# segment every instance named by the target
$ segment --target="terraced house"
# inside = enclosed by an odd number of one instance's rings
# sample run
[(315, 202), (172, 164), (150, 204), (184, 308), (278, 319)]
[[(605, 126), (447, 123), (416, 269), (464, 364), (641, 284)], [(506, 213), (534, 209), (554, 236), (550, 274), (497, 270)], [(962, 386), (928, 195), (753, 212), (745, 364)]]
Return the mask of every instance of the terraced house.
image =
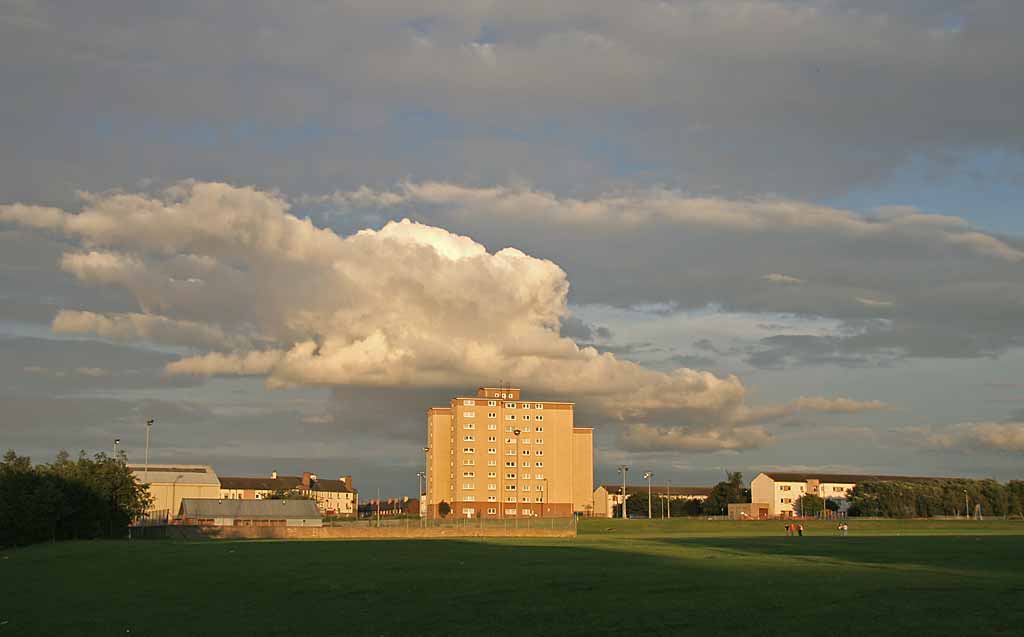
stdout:
[(279, 476), (275, 470), (269, 477), (220, 477), (220, 498), (225, 499), (236, 499), (249, 500), (266, 499), (276, 493), (294, 493), (314, 499), (322, 515), (339, 516), (355, 516), (358, 508), (358, 492), (354, 488), (351, 476), (342, 476), (338, 480), (322, 479), (310, 472), (304, 472), (302, 476)]
[(587, 514), (592, 509), (593, 477), (593, 429), (574, 425), (574, 402), (525, 400), (519, 388), (497, 387), (479, 387), (475, 395), (451, 398), (449, 406), (428, 408), (427, 422), (425, 515), (429, 517), (503, 518), (571, 515), (576, 512)]

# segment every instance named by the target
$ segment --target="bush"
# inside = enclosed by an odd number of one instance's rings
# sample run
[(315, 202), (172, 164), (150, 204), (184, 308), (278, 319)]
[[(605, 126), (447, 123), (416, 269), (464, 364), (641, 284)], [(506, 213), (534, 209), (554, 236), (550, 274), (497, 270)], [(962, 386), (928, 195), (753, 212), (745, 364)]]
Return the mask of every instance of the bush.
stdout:
[(927, 517), (964, 514), (973, 515), (978, 505), (982, 515), (1001, 517), (1024, 511), (1024, 483), (1016, 480), (1005, 485), (993, 480), (950, 479), (920, 482), (868, 481), (857, 484), (851, 492), (849, 514), (853, 516), (886, 517)]

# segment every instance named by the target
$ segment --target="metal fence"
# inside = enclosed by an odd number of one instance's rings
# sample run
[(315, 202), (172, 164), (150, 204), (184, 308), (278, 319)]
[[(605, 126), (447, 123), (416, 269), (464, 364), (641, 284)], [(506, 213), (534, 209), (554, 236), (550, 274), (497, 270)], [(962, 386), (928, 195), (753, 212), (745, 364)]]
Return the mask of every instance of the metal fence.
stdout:
[(160, 509), (146, 512), (139, 518), (132, 522), (131, 526), (136, 527), (161, 526), (168, 525), (169, 517), (169, 509)]
[(554, 530), (573, 530), (576, 525), (576, 517), (524, 517), (522, 518), (502, 518), (498, 519), (478, 518), (452, 518), (434, 519), (430, 518), (372, 519), (346, 519), (324, 520), (323, 526), (358, 528), (456, 529), (471, 529), (475, 528), (512, 530), (519, 529)]

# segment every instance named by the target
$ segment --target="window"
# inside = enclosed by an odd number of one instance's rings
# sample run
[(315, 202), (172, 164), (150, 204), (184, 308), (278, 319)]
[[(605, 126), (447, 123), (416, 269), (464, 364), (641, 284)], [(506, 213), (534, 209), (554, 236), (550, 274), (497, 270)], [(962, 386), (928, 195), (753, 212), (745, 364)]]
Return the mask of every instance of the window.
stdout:
[(514, 421), (516, 420), (516, 416), (513, 414), (510, 414), (506, 415), (506, 420), (510, 421)]
[(475, 501), (475, 496), (471, 495), (466, 495), (464, 496), (463, 497), (463, 501), (471, 502)]
[(467, 471), (463, 472), (463, 478), (474, 478), (475, 476), (475, 471)]
[(522, 455), (527, 456), (531, 453), (529, 449), (523, 449), (522, 451)]
[(502, 399), (508, 398), (508, 394), (506, 393), (502, 393), (501, 396)]
[[(505, 515), (515, 515), (516, 511), (516, 509), (510, 509), (506, 508), (504, 511)], [(511, 501), (514, 502), (514, 499)]]
[(535, 405), (534, 405), (536, 409), (543, 409), (544, 407), (542, 403), (535, 403)]
[(474, 442), (475, 440), (475, 436), (471, 435), (465, 435), (463, 438), (463, 442)]
[[(536, 461), (534, 466), (538, 468), (542, 468), (544, 466), (543, 462), (539, 461), (537, 463)], [(540, 455), (542, 454), (537, 454)]]
[(531, 474), (529, 473), (524, 473), (520, 475), (523, 480), (527, 480), (531, 479)]
[(524, 485), (522, 485), (520, 490), (523, 491), (529, 491), (530, 489), (530, 485), (528, 484)]
[(496, 406), (497, 402), (494, 400), (489, 400), (488, 402), (488, 406), (491, 407), (492, 407)]
[(496, 460), (488, 460), (487, 462), (487, 466), (492, 467), (496, 466)]
[[(544, 489), (542, 484), (539, 484), (535, 487), (537, 491), (543, 491)], [(539, 480), (543, 480), (543, 474), (536, 474), (535, 479)]]
[[(527, 503), (531, 501), (530, 500), (529, 496), (522, 496), (522, 501)], [(527, 513), (526, 509), (525, 511), (524, 509), (524, 513)]]
[(521, 403), (520, 408), (523, 409), (530, 409), (531, 407), (530, 403)]
[(514, 456), (517, 454), (516, 453), (515, 449), (508, 449), (504, 452), (506, 456)]
[(476, 405), (474, 400), (470, 400), (466, 399), (468, 400), (463, 400), (463, 405), (466, 406), (472, 406)]
[(488, 455), (496, 455), (496, 450), (497, 449), (492, 447), (487, 450)]
[(791, 503), (793, 499), (789, 498), (783, 498), (779, 500), (782, 503)]
[(476, 488), (475, 487), (474, 483), (465, 483), (461, 486), (463, 490), (473, 490)]
[(496, 472), (488, 472), (487, 478), (496, 478)]
[(779, 487), (781, 491), (789, 491), (791, 490), (791, 486), (787, 485), (783, 485)]
[(496, 496), (487, 496), (487, 501), (490, 502), (496, 502), (497, 500)]
[(513, 461), (506, 461), (505, 463), (505, 467), (509, 467), (513, 468), (516, 467), (516, 463)]
[[(489, 507), (487, 510), (488, 515), (492, 515), (496, 514), (497, 510), (497, 509), (493, 507)], [(489, 501), (493, 501), (491, 500), (489, 499)]]
[(486, 490), (493, 491), (497, 490), (496, 485), (497, 484), (489, 483)]
[(462, 511), (463, 515), (470, 516), (474, 515), (475, 513), (475, 509), (473, 508), (463, 508)]
[(488, 424), (487, 429), (490, 430), (496, 430), (497, 428), (496, 424)]
[(834, 491), (832, 492), (844, 492), (844, 494), (846, 490), (844, 487), (838, 486), (833, 486), (832, 490)]
[(522, 420), (526, 420), (527, 421), (531, 419), (531, 417), (529, 414), (525, 414), (522, 416)]
[(516, 403), (506, 402), (504, 406), (508, 409), (515, 409), (516, 407)]
[(536, 496), (535, 498), (535, 502), (539, 502), (537, 503), (543, 502), (543, 496)]
[(496, 413), (492, 412), (488, 413), (488, 418), (491, 419), (495, 419), (496, 417)]
[(471, 447), (467, 447), (463, 449), (463, 453), (468, 454), (474, 454), (475, 452), (475, 448)]
[(494, 436), (488, 436), (487, 441), (492, 443), (495, 442), (496, 442), (496, 437)]
[(471, 459), (464, 459), (463, 464), (465, 466), (474, 466), (475, 464), (475, 460)]
[(514, 484), (510, 484), (512, 485), (505, 485), (505, 490), (508, 491), (515, 491), (516, 489), (516, 485)]
[(544, 453), (544, 451), (542, 450), (537, 450), (535, 455), (540, 456), (542, 456)]
[(514, 473), (506, 473), (505, 478), (511, 480), (517, 479), (516, 478), (516, 474)]
[(505, 442), (507, 444), (516, 444), (516, 439), (511, 437), (506, 437)]
[(464, 423), (464, 429), (469, 430), (474, 430), (475, 428), (475, 423)]
[(534, 443), (538, 445), (542, 445), (544, 444), (544, 440), (541, 438), (536, 438), (534, 441)]
[(514, 431), (514, 427), (512, 426), (506, 426), (505, 431), (508, 433), (510, 433)]
[(530, 467), (530, 462), (528, 461), (523, 461), (521, 464), (522, 467)]
[(523, 444), (531, 444), (531, 439), (529, 438), (523, 438), (522, 441)]

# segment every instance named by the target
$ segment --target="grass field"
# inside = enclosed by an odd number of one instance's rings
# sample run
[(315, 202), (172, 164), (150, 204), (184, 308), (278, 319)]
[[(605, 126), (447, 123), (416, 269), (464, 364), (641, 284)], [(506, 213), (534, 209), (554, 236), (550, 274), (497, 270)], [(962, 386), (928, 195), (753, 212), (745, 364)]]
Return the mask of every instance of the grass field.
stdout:
[(0, 635), (349, 635), (476, 634), (789, 635), (1024, 635), (1024, 522), (852, 522), (850, 538), (837, 538), (833, 524), (810, 523), (805, 538), (785, 538), (781, 522), (591, 520), (583, 523), (576, 539), (429, 540), (262, 542), (199, 541), (76, 542), (37, 546), (0, 553)]

